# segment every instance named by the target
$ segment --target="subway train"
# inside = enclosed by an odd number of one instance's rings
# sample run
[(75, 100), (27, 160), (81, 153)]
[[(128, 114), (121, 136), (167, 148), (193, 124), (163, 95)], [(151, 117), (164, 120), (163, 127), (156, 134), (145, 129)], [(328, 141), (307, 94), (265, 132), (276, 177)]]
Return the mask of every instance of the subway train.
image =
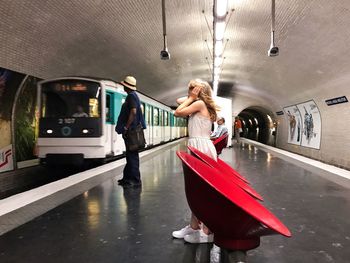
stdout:
[[(120, 111), (127, 95), (122, 86), (114, 81), (87, 77), (65, 77), (39, 81), (38, 87), (39, 125), (37, 148), (41, 164), (52, 165), (68, 165), (72, 164), (78, 166), (90, 161), (102, 163), (123, 156), (125, 148), (123, 137), (115, 132), (115, 128)], [(144, 131), (147, 144), (145, 149), (164, 143), (187, 136), (187, 119), (174, 116), (171, 108), (145, 95), (137, 92), (141, 102), (141, 106), (147, 127)]]

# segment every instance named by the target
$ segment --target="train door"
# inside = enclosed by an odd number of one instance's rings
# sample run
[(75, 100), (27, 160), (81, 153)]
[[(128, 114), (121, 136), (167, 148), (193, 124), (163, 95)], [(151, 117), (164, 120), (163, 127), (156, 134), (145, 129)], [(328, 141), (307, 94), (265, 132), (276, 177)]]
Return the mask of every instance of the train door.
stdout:
[(176, 139), (177, 137), (176, 121), (176, 118), (177, 117), (173, 116), (173, 122), (172, 133), (173, 139)]
[(112, 129), (113, 125), (112, 124), (112, 116), (113, 102), (112, 104), (113, 98), (113, 93), (107, 92), (106, 93), (106, 100), (105, 113), (106, 117), (105, 122), (105, 144), (104, 142), (105, 154), (107, 155), (111, 155), (112, 153), (112, 135), (113, 137)]
[(178, 118), (179, 133), (179, 137), (182, 138), (183, 136), (183, 127), (182, 123), (183, 119), (182, 118)]
[(173, 127), (173, 114), (171, 113), (169, 113), (169, 119), (170, 133), (170, 140), (173, 140), (174, 136)]
[(150, 130), (149, 115), (149, 105), (144, 103), (142, 103), (143, 116), (145, 121), (146, 126), (146, 130), (145, 128), (144, 133), (147, 145), (149, 145), (151, 144), (150, 139), (150, 134), (151, 128)]
[(157, 107), (153, 107), (153, 142), (155, 145), (160, 143), (161, 139), (161, 133), (159, 125), (159, 109)]
[(174, 138), (179, 138), (179, 134), (178, 121), (178, 117), (174, 116)]
[(125, 147), (122, 137), (115, 132), (115, 127), (119, 114), (120, 114), (123, 96), (117, 93), (107, 92), (106, 95), (106, 107), (105, 111), (106, 117), (106, 134), (108, 138), (106, 141), (105, 147), (110, 148), (109, 155), (118, 155), (122, 154)]
[(170, 126), (169, 119), (170, 115), (169, 117), (169, 112), (165, 111), (164, 112), (164, 123), (165, 137), (165, 141), (169, 141), (170, 139)]
[[(115, 144), (115, 155), (121, 155), (126, 150), (124, 141), (121, 134), (118, 134), (115, 132), (116, 139)], [(117, 120), (119, 116), (121, 111), (121, 108), (124, 103), (126, 99), (126, 96), (121, 94), (115, 94), (117, 95), (117, 99), (115, 100), (116, 110), (116, 118)]]
[(114, 106), (113, 101), (114, 97), (113, 96), (114, 94), (110, 92), (106, 92), (106, 101), (105, 114), (106, 118), (105, 125), (105, 142), (104, 146), (106, 155), (112, 155), (113, 153), (113, 144), (114, 146), (113, 139), (113, 127), (114, 129), (113, 122), (113, 118)]
[(164, 142), (164, 111), (161, 109), (159, 109), (159, 120), (160, 136), (160, 142)]
[(149, 109), (148, 114), (149, 130), (149, 140), (148, 144), (151, 145), (155, 144), (154, 143), (153, 136), (154, 129), (153, 120), (153, 106), (149, 105), (148, 106)]
[(180, 118), (180, 136), (181, 138), (185, 136), (185, 128), (186, 130), (185, 125), (185, 120), (184, 118)]

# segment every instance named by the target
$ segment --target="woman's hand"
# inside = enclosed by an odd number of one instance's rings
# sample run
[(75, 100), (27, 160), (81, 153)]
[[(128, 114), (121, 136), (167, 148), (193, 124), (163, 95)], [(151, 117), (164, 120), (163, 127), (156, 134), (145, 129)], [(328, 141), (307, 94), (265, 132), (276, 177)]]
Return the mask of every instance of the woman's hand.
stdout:
[(202, 87), (198, 86), (194, 87), (189, 93), (189, 97), (193, 99), (193, 100), (197, 100), (198, 99), (198, 95), (200, 94)]
[(188, 98), (184, 101), (178, 107), (174, 113), (175, 116), (180, 117), (185, 117), (197, 112), (201, 111), (202, 107), (206, 105), (204, 103), (203, 101), (199, 101), (197, 100), (202, 88), (203, 87), (197, 86), (190, 90), (189, 91)]

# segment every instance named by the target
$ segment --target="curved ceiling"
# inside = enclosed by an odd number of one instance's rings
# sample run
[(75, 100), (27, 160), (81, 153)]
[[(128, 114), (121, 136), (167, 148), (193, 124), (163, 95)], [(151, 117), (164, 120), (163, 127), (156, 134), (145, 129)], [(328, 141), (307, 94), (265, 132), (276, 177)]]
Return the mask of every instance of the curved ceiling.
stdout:
[[(211, 82), (211, 69), (213, 10), (213, 1), (193, 0), (166, 1), (168, 44), (172, 59), (168, 61), (160, 60), (159, 54), (163, 46), (161, 0), (114, 1), (106, 0), (62, 1), (33, 0), (29, 1), (15, 1), (5, 0), (0, 7), (1, 38), (0, 45), (0, 66), (43, 78), (47, 78), (68, 75), (85, 75), (120, 80), (130, 73), (138, 79), (138, 88), (143, 92), (169, 105), (174, 105), (176, 97), (186, 94), (186, 85), (191, 78), (202, 78)], [(280, 56), (272, 58), (266, 56), (270, 43), (270, 0), (230, 0), (230, 9), (235, 9), (229, 20), (225, 34), (227, 44), (224, 53), (225, 58), (220, 80), (229, 84), (221, 90), (226, 96), (233, 98), (233, 114), (237, 115), (243, 109), (252, 106), (261, 106), (273, 111), (306, 97), (311, 98), (319, 92), (329, 92), (329, 87), (325, 83), (341, 79), (348, 70), (350, 47), (350, 1), (346, 0), (302, 0), (276, 1), (276, 43), (280, 49)]]

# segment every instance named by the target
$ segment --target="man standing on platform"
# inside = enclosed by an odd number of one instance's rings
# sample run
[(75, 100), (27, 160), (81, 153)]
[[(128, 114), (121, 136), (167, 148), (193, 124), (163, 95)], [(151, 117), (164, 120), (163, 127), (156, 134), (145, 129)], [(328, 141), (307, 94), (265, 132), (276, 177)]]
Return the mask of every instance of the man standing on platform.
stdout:
[(239, 117), (237, 117), (239, 116), (235, 117), (234, 127), (235, 137), (237, 141), (237, 143), (240, 143), (240, 134), (243, 130), (242, 129), (242, 123)]
[(141, 104), (139, 98), (136, 93), (136, 79), (131, 76), (127, 76), (124, 81), (120, 82), (121, 85), (123, 85), (125, 92), (128, 94), (122, 106), (121, 110), (116, 127), (116, 132), (123, 135), (123, 137), (126, 147), (126, 165), (123, 171), (123, 178), (117, 181), (119, 184), (126, 188), (133, 187), (141, 187), (141, 178), (139, 168), (139, 155), (138, 150), (132, 151), (128, 150), (127, 143), (127, 135), (129, 129), (135, 129), (137, 125), (141, 125), (144, 130), (146, 127), (144, 119), (142, 113), (141, 108)]

